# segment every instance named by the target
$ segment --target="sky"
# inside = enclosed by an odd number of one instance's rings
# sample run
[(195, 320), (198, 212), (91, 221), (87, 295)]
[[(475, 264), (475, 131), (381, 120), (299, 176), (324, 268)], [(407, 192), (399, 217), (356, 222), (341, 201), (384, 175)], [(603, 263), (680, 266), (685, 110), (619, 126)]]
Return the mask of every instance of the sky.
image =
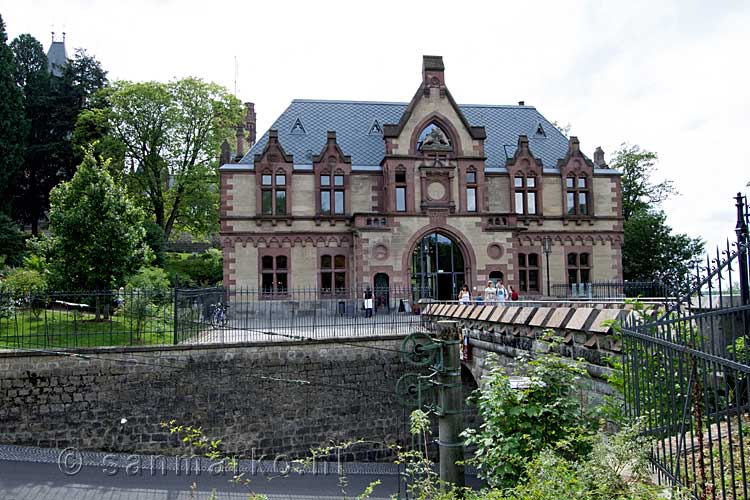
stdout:
[(733, 236), (735, 221), (733, 196), (750, 182), (750, 162), (746, 150), (750, 131), (750, 1), (741, 1), (528, 1), (341, 1), (172, 1), (0, 0), (0, 9), (10, 38), (29, 32), (48, 47), (54, 30), (58, 39), (65, 30), (68, 53), (79, 46), (97, 57), (113, 79), (166, 81), (192, 75), (224, 85), (242, 100), (255, 102), (260, 136), (294, 98), (409, 101), (420, 83), (422, 54), (443, 55), (447, 86), (461, 104), (514, 104), (522, 100), (536, 107), (549, 120), (571, 125), (570, 134), (578, 136), (588, 156), (600, 145), (608, 155), (627, 142), (659, 154), (657, 179), (672, 179), (680, 194), (662, 205), (675, 230), (704, 238), (712, 246)]

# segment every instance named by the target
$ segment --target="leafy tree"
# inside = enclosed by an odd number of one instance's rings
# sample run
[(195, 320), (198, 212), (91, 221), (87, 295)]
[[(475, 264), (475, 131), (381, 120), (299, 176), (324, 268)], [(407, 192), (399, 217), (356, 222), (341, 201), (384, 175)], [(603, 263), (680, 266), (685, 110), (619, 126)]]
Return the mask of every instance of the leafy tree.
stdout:
[(51, 249), (50, 268), (53, 285), (60, 289), (104, 290), (119, 286), (146, 262), (149, 251), (144, 243), (143, 212), (133, 204), (122, 187), (117, 185), (107, 171), (106, 165), (99, 165), (89, 151), (71, 181), (63, 182), (52, 190), (50, 215)]
[(16, 82), (18, 71), (13, 51), (8, 45), (4, 22), (0, 16), (0, 212), (9, 213), (11, 206), (10, 202), (17, 173), (21, 169), (23, 162), (23, 146), (28, 126), (23, 109), (23, 95)]
[(99, 114), (93, 112), (84, 114), (79, 122), (81, 129), (98, 127), (123, 144), (128, 183), (133, 195), (140, 198), (141, 205), (147, 208), (168, 239), (176, 227), (200, 236), (215, 231), (218, 221), (218, 186), (217, 157), (221, 142), (241, 119), (241, 103), (221, 86), (192, 78), (186, 78), (166, 84), (155, 82), (135, 83), (117, 82), (106, 99), (109, 107), (106, 111), (108, 123), (104, 125)]
[(623, 173), (622, 180), (622, 197), (623, 219), (628, 220), (637, 213), (650, 210), (672, 196), (678, 194), (675, 189), (671, 180), (667, 180), (657, 183), (653, 183), (652, 176), (657, 171), (656, 162), (659, 158), (656, 153), (641, 149), (638, 145), (623, 144), (619, 150), (615, 152), (610, 162), (613, 168), (617, 168)]
[(639, 210), (624, 223), (625, 243), (622, 250), (623, 266), (623, 274), (625, 278), (641, 281), (661, 281), (675, 289), (679, 289), (686, 275), (691, 271), (693, 262), (703, 251), (703, 243), (700, 238), (692, 238), (685, 234), (675, 234), (672, 229), (666, 222), (666, 216), (663, 211), (651, 210)]
[(635, 281), (662, 281), (677, 292), (684, 291), (685, 277), (691, 268), (692, 264), (702, 254), (704, 245), (700, 238), (693, 238), (685, 234), (675, 234), (666, 221), (666, 214), (659, 208), (659, 204), (673, 195), (677, 194), (670, 179), (655, 183), (652, 178), (657, 169), (656, 162), (658, 158), (656, 153), (641, 149), (638, 145), (623, 144), (619, 150), (614, 153), (610, 163), (612, 167), (622, 172), (622, 200), (625, 238), (622, 253), (624, 279)]
[(16, 83), (24, 92), (25, 113), (29, 126), (24, 154), (24, 165), (18, 177), (14, 194), (14, 213), (16, 218), (30, 224), (34, 234), (38, 234), (38, 221), (43, 217), (49, 206), (49, 194), (52, 188), (61, 181), (70, 179), (82, 158), (81, 154), (75, 154), (71, 139), (77, 116), (87, 103), (91, 94), (106, 83), (106, 74), (96, 60), (79, 49), (64, 68), (62, 78), (49, 75), (46, 56), (40, 42), (30, 35), (24, 34), (16, 38), (11, 44), (17, 62)]
[(22, 263), (21, 259), (24, 249), (24, 239), (23, 234), (20, 229), (8, 215), (0, 212), (0, 266), (4, 264), (12, 266), (16, 266)]

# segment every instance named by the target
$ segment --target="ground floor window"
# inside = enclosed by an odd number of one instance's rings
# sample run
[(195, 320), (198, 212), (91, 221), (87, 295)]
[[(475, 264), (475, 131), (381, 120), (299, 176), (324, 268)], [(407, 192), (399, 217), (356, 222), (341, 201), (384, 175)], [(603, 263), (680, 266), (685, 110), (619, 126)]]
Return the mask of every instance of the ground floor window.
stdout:
[(261, 257), (261, 290), (263, 295), (268, 296), (283, 296), (288, 293), (289, 285), (289, 258), (285, 255), (265, 255)]
[(321, 294), (326, 295), (339, 295), (345, 293), (347, 285), (347, 260), (345, 255), (322, 255), (320, 258), (320, 282)]
[(528, 293), (535, 292), (539, 292), (539, 256), (535, 253), (518, 253), (518, 259), (519, 291)]
[(567, 258), (567, 262), (568, 284), (590, 283), (590, 255), (587, 253), (568, 253)]

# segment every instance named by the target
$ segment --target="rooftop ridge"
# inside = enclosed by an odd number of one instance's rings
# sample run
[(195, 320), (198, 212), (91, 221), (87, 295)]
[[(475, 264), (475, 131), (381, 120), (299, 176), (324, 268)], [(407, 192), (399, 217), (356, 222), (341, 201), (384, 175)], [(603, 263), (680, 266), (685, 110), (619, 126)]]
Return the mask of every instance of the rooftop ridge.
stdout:
[[(347, 100), (323, 99), (301, 99), (297, 98), (292, 100), (292, 103), (324, 103), (343, 104), (366, 105), (383, 105), (406, 106), (410, 103), (406, 102), (384, 101)], [(477, 108), (481, 107), (486, 108), (523, 109), (536, 109), (536, 106), (525, 105), (497, 104), (473, 104), (459, 103), (459, 107), (468, 107)]]

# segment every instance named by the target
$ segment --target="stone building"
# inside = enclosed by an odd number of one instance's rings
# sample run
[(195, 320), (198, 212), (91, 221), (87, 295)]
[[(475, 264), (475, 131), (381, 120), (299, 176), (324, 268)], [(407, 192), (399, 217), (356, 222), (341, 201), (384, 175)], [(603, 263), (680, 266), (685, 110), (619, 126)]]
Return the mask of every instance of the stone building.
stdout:
[[(547, 282), (570, 284), (622, 279), (621, 256), (622, 231), (620, 174), (605, 165), (603, 152), (597, 147), (593, 161), (582, 152), (577, 137), (567, 138), (531, 105), (458, 105), (447, 88), (442, 57), (424, 56), (420, 86), (409, 103), (295, 100), (239, 161), (221, 166), (221, 237), (224, 256), (224, 280), (227, 287), (251, 287), (282, 296), (290, 289), (311, 288), (335, 295), (337, 289), (366, 286), (414, 287), (420, 294), (453, 299), (463, 283), (476, 290), (483, 289), (488, 279), (502, 279), (524, 295), (545, 294)], [(546, 238), (551, 244), (548, 277), (543, 246)], [(247, 129), (251, 129), (254, 141), (255, 111), (249, 107)]]

